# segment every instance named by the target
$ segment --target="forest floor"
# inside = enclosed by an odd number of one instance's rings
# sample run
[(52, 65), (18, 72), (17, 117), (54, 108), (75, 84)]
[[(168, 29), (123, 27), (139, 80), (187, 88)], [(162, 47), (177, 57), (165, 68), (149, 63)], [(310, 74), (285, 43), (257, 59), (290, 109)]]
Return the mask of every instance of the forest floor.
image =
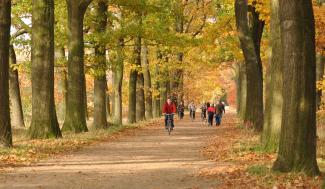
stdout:
[(172, 135), (168, 136), (164, 130), (161, 122), (141, 129), (134, 129), (112, 140), (102, 141), (77, 150), (34, 163), (28, 166), (22, 166), (6, 169), (0, 174), (0, 188), (77, 188), (140, 189), (198, 189), (221, 188), (273, 188), (277, 189), (284, 188), (320, 188), (322, 181), (321, 177), (310, 178), (300, 174), (279, 174), (270, 172), (270, 168), (275, 158), (275, 154), (263, 152), (258, 142), (258, 136), (251, 131), (241, 126), (233, 111), (231, 109), (225, 116), (221, 127), (208, 127), (200, 121), (191, 121), (187, 119), (180, 121), (176, 121), (176, 127)]

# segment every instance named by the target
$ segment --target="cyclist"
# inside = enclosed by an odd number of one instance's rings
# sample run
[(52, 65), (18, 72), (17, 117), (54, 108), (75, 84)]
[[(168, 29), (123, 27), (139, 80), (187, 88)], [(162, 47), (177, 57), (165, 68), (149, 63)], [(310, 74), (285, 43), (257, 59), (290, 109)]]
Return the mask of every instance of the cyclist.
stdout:
[(163, 113), (165, 116), (165, 126), (167, 130), (167, 126), (168, 116), (169, 114), (171, 117), (172, 129), (173, 131), (174, 125), (173, 115), (176, 113), (176, 107), (174, 103), (172, 102), (170, 98), (169, 97), (163, 107)]
[(183, 119), (184, 115), (185, 106), (184, 106), (183, 102), (180, 102), (180, 103), (177, 108), (178, 112), (178, 115), (180, 119)]
[(203, 103), (200, 108), (201, 110), (201, 115), (202, 121), (205, 121), (206, 119), (207, 105), (207, 103)]
[(192, 102), (188, 105), (189, 112), (190, 110), (190, 115), (193, 121), (195, 119), (195, 115), (196, 107), (194, 103), (194, 101), (190, 101)]

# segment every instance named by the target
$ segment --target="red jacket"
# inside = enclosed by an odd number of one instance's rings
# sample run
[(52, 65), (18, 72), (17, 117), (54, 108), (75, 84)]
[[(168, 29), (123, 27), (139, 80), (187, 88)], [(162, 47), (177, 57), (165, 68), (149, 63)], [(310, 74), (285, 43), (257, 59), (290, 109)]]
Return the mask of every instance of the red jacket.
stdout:
[(169, 104), (166, 102), (163, 107), (163, 113), (168, 114), (176, 113), (176, 107), (174, 103)]
[(215, 113), (216, 109), (213, 107), (209, 107), (208, 109), (208, 113), (209, 112)]

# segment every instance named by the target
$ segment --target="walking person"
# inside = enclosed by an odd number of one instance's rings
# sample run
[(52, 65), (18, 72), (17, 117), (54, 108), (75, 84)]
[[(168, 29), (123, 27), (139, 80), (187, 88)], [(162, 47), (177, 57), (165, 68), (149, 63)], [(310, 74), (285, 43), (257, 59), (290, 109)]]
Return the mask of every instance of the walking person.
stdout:
[(194, 101), (190, 101), (192, 102), (188, 105), (189, 113), (190, 111), (190, 116), (193, 122), (195, 119), (195, 115), (196, 107), (194, 103)]
[(203, 103), (200, 108), (201, 110), (201, 117), (203, 122), (206, 122), (207, 118), (206, 120), (207, 116), (207, 103)]
[(180, 103), (177, 108), (178, 113), (178, 117), (181, 119), (183, 119), (184, 115), (185, 106), (184, 106), (183, 102), (180, 102)]
[(214, 115), (216, 111), (215, 107), (213, 106), (215, 105), (211, 105), (211, 107), (209, 103), (207, 104), (208, 106), (208, 110), (207, 108), (208, 116), (208, 125), (212, 126), (213, 125), (213, 121)]
[(219, 101), (217, 101), (216, 110), (216, 118), (215, 116), (216, 120), (216, 126), (220, 126), (221, 124), (222, 117), (225, 112), (225, 107), (223, 103)]

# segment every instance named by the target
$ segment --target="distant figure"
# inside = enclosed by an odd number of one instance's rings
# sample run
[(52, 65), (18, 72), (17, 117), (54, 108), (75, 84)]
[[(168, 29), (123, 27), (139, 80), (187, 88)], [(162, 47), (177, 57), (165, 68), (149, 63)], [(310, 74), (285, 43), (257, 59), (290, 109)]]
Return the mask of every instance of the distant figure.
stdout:
[(211, 105), (208, 103), (208, 110), (207, 108), (208, 116), (208, 123), (211, 127), (213, 125), (213, 121), (214, 115), (216, 111), (215, 107), (214, 106), (214, 105), (209, 106)]
[(165, 126), (167, 130), (167, 126), (168, 116), (170, 116), (171, 117), (172, 129), (174, 128), (174, 121), (173, 117), (175, 116), (173, 116), (176, 112), (176, 107), (174, 103), (172, 102), (170, 98), (169, 97), (163, 107), (163, 113), (165, 116)]
[(201, 110), (201, 115), (202, 121), (205, 121), (206, 119), (207, 105), (207, 103), (203, 103), (200, 108)]
[(190, 112), (190, 116), (192, 120), (192, 122), (195, 118), (196, 107), (194, 103), (194, 101), (192, 101), (188, 106), (188, 108)]
[(216, 126), (220, 126), (221, 124), (221, 122), (223, 114), (225, 114), (225, 107), (224, 103), (223, 103), (219, 101), (217, 101), (216, 110)]
[(185, 106), (184, 106), (183, 102), (180, 102), (180, 103), (177, 108), (178, 112), (178, 115), (180, 119), (183, 119), (184, 115)]

